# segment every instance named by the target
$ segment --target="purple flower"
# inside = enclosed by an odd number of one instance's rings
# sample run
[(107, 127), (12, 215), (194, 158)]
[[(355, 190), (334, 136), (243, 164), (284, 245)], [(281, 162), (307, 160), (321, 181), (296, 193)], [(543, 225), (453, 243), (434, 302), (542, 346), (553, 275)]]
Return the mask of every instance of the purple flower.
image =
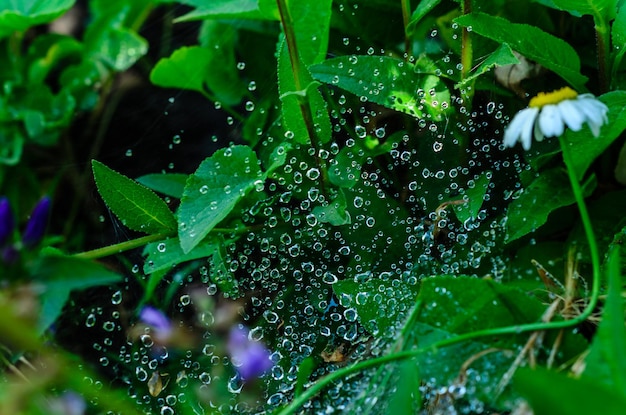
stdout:
[(25, 247), (30, 248), (39, 243), (43, 237), (47, 225), (51, 202), (50, 198), (48, 196), (44, 196), (37, 204), (33, 210), (30, 218), (27, 224), (22, 238), (22, 242)]
[(48, 409), (51, 414), (76, 415), (83, 415), (86, 410), (86, 405), (85, 401), (81, 396), (74, 392), (68, 391), (62, 395), (48, 401)]
[(172, 333), (173, 329), (170, 321), (163, 312), (151, 306), (146, 306), (142, 308), (139, 317), (140, 321), (152, 328), (155, 338), (159, 341), (164, 342), (168, 340)]
[(0, 246), (4, 245), (7, 240), (13, 231), (15, 224), (14, 218), (11, 209), (10, 202), (5, 196), (0, 199)]
[(272, 368), (274, 364), (270, 358), (271, 353), (262, 343), (249, 338), (249, 333), (248, 329), (240, 325), (231, 330), (228, 344), (228, 348), (232, 362), (243, 380), (247, 380), (255, 378), (262, 375)]

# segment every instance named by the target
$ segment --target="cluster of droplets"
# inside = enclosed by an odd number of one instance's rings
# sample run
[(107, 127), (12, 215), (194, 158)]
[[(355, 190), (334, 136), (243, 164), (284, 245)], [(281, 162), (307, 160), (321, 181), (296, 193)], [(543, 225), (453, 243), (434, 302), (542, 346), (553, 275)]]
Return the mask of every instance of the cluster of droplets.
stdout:
[[(504, 223), (491, 219), (488, 208), (481, 209), (476, 216), (460, 222), (446, 202), (457, 199), (476, 186), (478, 173), (491, 169), (520, 173), (526, 168), (516, 156), (509, 160), (492, 155), (502, 147), (498, 138), (502, 121), (502, 106), (491, 101), (482, 108), (468, 110), (462, 101), (468, 90), (447, 102), (437, 102), (435, 89), (415, 90), (415, 115), (428, 105), (446, 110), (451, 105), (466, 117), (452, 128), (425, 115), (400, 128), (392, 126), (399, 121), (369, 102), (372, 95), (380, 94), (387, 87), (380, 82), (358, 97), (334, 89), (329, 92), (338, 105), (330, 110), (335, 139), (318, 150), (293, 145), (293, 152), (277, 152), (287, 160), (273, 179), (257, 184), (257, 194), (268, 196), (243, 209), (240, 219), (249, 230), (224, 247), (223, 269), (211, 260), (196, 262), (194, 272), (176, 272), (167, 280), (178, 297), (170, 314), (175, 329), (193, 328), (188, 338), (180, 338), (183, 346), (162, 344), (153, 331), (142, 326), (134, 332), (132, 319), (121, 311), (124, 289), (113, 292), (110, 307), (96, 307), (85, 316), (85, 327), (105, 333), (93, 346), (102, 367), (116, 371), (119, 379), (128, 385), (129, 395), (149, 413), (172, 415), (191, 399), (222, 412), (252, 412), (258, 408), (237, 398), (246, 393), (245, 384), (232, 370), (216, 331), (224, 325), (222, 313), (231, 310), (228, 322), (242, 321), (251, 327), (250, 336), (273, 346), (272, 362), (276, 363), (263, 380), (268, 391), (257, 405), (274, 408), (292, 399), (299, 366), (307, 357), (322, 357), (324, 363), (310, 376), (313, 380), (345, 364), (385, 353), (393, 336), (409, 311), (405, 300), (412, 297), (420, 278), (425, 275), (469, 273), (486, 265), (497, 278), (503, 264), (490, 256)], [(306, 402), (304, 411), (323, 412), (331, 401), (334, 410), (348, 409), (356, 396), (377, 380), (368, 372), (360, 380), (340, 381), (330, 387), (322, 400)], [(471, 386), (441, 385), (434, 379), (421, 388), (426, 402), (448, 399), (448, 413), (456, 413), (458, 402), (480, 414), (480, 400), (465, 398), (472, 393)], [(398, 326), (382, 334), (375, 319), (363, 321), (357, 310), (366, 303), (377, 306), (377, 317), (397, 316)], [(456, 151), (463, 146), (469, 147), (466, 166), (443, 164), (446, 151)], [(452, 76), (463, 68), (444, 55), (437, 75)], [(350, 291), (341, 284), (347, 281), (363, 286), (373, 283), (374, 289)], [(261, 147), (273, 147), (275, 140), (257, 131)], [(247, 113), (265, 110), (249, 99), (242, 104)], [(504, 189), (504, 200), (518, 198), (521, 189)], [(343, 222), (339, 225), (330, 224), (333, 203)], [(225, 385), (226, 399), (215, 400), (217, 385)], [(323, 185), (329, 173), (344, 187)], [(233, 293), (225, 292), (224, 284), (236, 278), (237, 285)], [(357, 45), (348, 62), (356, 66), (361, 48)], [(463, 143), (462, 135), (494, 137)], [(376, 406), (379, 395), (373, 394), (363, 399), (371, 407)], [(182, 143), (183, 131), (172, 138), (171, 148)], [(364, 51), (369, 56), (386, 53), (370, 47)], [(487, 203), (494, 187), (490, 181), (484, 197)], [(293, 143), (294, 132), (286, 131), (283, 139)], [(398, 73), (399, 77), (412, 68), (403, 64)], [(256, 82), (248, 82), (249, 93), (257, 89)], [(166, 244), (159, 244), (156, 251), (165, 254)], [(138, 277), (141, 266), (135, 265), (132, 272)], [(198, 191), (205, 195), (210, 189), (203, 185)], [(234, 190), (228, 185), (223, 190), (227, 196)], [(243, 72), (246, 63), (240, 62), (236, 67)], [(343, 38), (343, 45), (350, 46), (350, 38)], [(430, 34), (434, 40), (438, 35), (434, 29)], [(374, 69), (373, 80), (381, 74)], [(231, 116), (226, 123), (235, 125)]]

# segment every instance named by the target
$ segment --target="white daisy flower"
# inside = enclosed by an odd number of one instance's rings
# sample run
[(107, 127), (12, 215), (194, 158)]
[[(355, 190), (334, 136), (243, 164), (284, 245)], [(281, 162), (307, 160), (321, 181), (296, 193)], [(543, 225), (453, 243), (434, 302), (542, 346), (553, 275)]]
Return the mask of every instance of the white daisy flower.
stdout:
[(528, 108), (517, 113), (505, 130), (503, 143), (507, 147), (513, 147), (520, 140), (525, 151), (530, 149), (533, 135), (537, 141), (541, 141), (546, 137), (562, 136), (566, 125), (573, 131), (580, 131), (583, 125), (587, 123), (594, 137), (598, 137), (602, 125), (608, 122), (608, 107), (591, 94), (578, 95), (575, 91), (568, 87), (563, 88), (549, 93), (540, 93), (531, 99)]

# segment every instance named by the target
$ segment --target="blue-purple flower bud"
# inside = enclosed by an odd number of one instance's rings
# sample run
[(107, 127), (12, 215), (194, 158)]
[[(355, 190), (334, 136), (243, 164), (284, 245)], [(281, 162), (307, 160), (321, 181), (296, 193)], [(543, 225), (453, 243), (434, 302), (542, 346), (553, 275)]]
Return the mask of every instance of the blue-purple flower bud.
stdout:
[(146, 306), (142, 308), (139, 317), (141, 322), (151, 327), (153, 336), (160, 342), (166, 342), (171, 337), (173, 330), (172, 324), (163, 312), (151, 306)]
[(47, 400), (47, 408), (50, 414), (79, 415), (84, 415), (87, 408), (87, 405), (84, 398), (80, 395), (71, 391), (67, 391), (60, 396)]
[(231, 360), (243, 380), (248, 380), (259, 377), (272, 368), (274, 364), (270, 357), (271, 353), (261, 342), (250, 339), (248, 329), (240, 325), (232, 329), (230, 335), (228, 343), (228, 349), (231, 356)]
[(15, 223), (10, 204), (9, 200), (5, 196), (0, 199), (0, 246), (4, 245), (12, 233), (14, 229)]
[(34, 246), (40, 242), (44, 235), (47, 225), (51, 202), (50, 198), (48, 196), (44, 196), (37, 204), (33, 210), (30, 218), (26, 226), (22, 239), (23, 246), (30, 248)]

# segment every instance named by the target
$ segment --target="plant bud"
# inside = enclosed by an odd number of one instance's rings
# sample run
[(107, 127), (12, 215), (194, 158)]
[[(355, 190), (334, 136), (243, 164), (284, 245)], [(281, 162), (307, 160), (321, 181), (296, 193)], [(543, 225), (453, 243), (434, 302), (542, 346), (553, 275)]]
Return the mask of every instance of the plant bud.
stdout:
[(46, 229), (50, 209), (51, 201), (49, 197), (44, 196), (37, 204), (33, 210), (30, 218), (26, 226), (22, 239), (23, 245), (29, 249), (39, 243), (43, 237)]
[(0, 199), (0, 246), (4, 245), (13, 231), (15, 224), (9, 200), (5, 196)]

